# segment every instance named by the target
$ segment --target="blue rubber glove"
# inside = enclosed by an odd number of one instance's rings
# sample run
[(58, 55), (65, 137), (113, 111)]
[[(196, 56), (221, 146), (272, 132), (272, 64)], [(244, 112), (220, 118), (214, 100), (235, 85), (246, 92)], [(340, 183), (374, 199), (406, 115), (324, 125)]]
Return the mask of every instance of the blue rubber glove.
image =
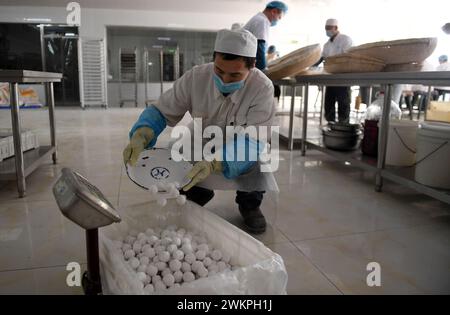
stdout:
[[(224, 145), (222, 166), (223, 174), (227, 179), (233, 179), (246, 172), (250, 170), (258, 161), (250, 160), (250, 157), (254, 157), (258, 158), (264, 148), (264, 144), (263, 143), (251, 138), (246, 135), (237, 135), (234, 141), (230, 141)], [(237, 152), (241, 152), (245, 152), (245, 157), (244, 161), (238, 161), (238, 156)]]
[(160, 133), (165, 129), (167, 125), (165, 117), (161, 113), (155, 106), (151, 105), (151, 106), (147, 108), (142, 112), (137, 121), (132, 128), (129, 134), (130, 139), (131, 139), (136, 130), (141, 127), (148, 127), (152, 129), (154, 133), (153, 138), (150, 143), (147, 144), (146, 149), (154, 146)]

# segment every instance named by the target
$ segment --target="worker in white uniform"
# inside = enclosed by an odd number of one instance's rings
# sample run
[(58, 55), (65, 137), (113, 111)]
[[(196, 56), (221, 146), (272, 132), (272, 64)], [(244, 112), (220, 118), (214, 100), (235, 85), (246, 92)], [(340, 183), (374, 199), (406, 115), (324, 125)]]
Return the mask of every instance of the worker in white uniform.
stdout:
[[(325, 117), (328, 122), (333, 122), (336, 120), (335, 107), (335, 103), (338, 102), (338, 118), (339, 122), (348, 122), (350, 113), (351, 93), (350, 87), (327, 86), (325, 96)], [(325, 44), (323, 48), (322, 57), (314, 66), (317, 66), (328, 57), (344, 53), (352, 46), (352, 41), (350, 37), (339, 32), (338, 27), (338, 21), (335, 19), (327, 19), (325, 26), (326, 35), (330, 38)]]
[[(156, 104), (144, 110), (130, 132), (130, 142), (123, 152), (124, 162), (133, 165), (137, 162), (139, 154), (145, 149), (154, 145), (158, 136), (167, 125), (175, 126), (188, 111), (193, 118), (202, 118), (202, 129), (214, 125), (220, 127), (225, 135), (225, 126), (271, 126), (275, 111), (274, 91), (272, 83), (261, 71), (255, 68), (257, 48), (257, 39), (249, 32), (243, 29), (235, 30), (220, 30), (217, 35), (212, 63), (196, 66), (187, 72), (175, 82), (173, 88), (164, 93)], [(246, 136), (228, 139), (223, 146), (223, 161), (198, 161), (187, 176), (192, 181), (180, 190), (190, 200), (202, 206), (214, 197), (214, 191), (195, 186), (213, 173), (222, 173), (225, 178), (234, 179), (249, 171), (257, 162), (248, 160), (236, 161), (233, 153), (235, 147), (239, 150), (256, 150), (255, 155), (261, 154), (263, 144), (259, 141)], [(250, 232), (261, 233), (266, 230), (266, 221), (260, 209), (264, 191), (247, 192), (237, 191), (236, 200), (245, 223)]]
[(286, 4), (280, 1), (270, 1), (266, 6), (265, 10), (262, 12), (260, 12), (251, 18), (243, 28), (247, 30), (253, 34), (257, 38), (258, 42), (258, 47), (256, 59), (256, 68), (257, 68), (263, 71), (266, 69), (267, 65), (266, 57), (267, 47), (269, 40), (269, 29), (277, 24), (287, 12), (288, 8)]

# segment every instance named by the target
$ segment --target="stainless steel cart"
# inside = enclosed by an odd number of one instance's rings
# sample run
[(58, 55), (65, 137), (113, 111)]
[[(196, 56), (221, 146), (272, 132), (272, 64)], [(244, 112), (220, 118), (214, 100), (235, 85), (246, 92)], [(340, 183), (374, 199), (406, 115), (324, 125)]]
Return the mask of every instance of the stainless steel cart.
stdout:
[[(11, 115), (15, 156), (0, 163), (0, 180), (13, 180), (17, 179), (17, 184), (19, 197), (24, 197), (26, 193), (26, 185), (25, 178), (30, 174), (51, 155), (55, 165), (57, 160), (56, 149), (56, 138), (54, 112), (54, 96), (53, 83), (61, 81), (62, 73), (56, 73), (21, 70), (0, 70), (0, 82), (8, 82), (10, 86), (10, 93)], [(46, 103), (48, 107), (50, 127), (51, 146), (42, 146), (37, 149), (31, 150), (25, 153), (22, 151), (22, 147), (19, 102), (19, 83), (45, 83)]]

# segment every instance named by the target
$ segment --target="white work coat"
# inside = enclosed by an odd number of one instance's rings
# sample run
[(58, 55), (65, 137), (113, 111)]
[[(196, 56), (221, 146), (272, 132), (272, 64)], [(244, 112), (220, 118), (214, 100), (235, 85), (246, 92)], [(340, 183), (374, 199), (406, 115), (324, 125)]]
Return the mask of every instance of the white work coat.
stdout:
[(348, 36), (343, 34), (338, 33), (333, 39), (333, 41), (331, 41), (331, 39), (326, 42), (323, 48), (322, 57), (326, 59), (328, 57), (344, 53), (353, 45), (352, 39)]
[(261, 71), (255, 68), (251, 69), (243, 87), (226, 97), (216, 87), (213, 79), (214, 67), (213, 62), (195, 67), (188, 71), (179, 79), (175, 82), (173, 88), (164, 93), (160, 98), (156, 106), (166, 119), (168, 126), (174, 126), (182, 119), (186, 112), (190, 113), (193, 118), (202, 118), (202, 125), (203, 129), (211, 125), (219, 126), (224, 132), (226, 126), (271, 126), (276, 109), (273, 84)]
[(244, 27), (244, 29), (245, 29), (252, 33), (257, 39), (258, 40), (264, 40), (267, 44), (269, 40), (269, 31), (271, 24), (270, 20), (267, 17), (264, 13), (260, 12), (251, 18)]

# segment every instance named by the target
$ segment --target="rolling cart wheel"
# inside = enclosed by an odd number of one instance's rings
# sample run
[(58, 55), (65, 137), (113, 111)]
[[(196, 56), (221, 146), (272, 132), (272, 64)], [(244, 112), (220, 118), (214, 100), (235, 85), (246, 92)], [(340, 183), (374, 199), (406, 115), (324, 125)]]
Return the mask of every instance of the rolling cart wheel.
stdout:
[(90, 280), (87, 271), (85, 271), (82, 278), (82, 287), (85, 294), (86, 295), (97, 295), (101, 294), (101, 284)]
[(375, 187), (375, 191), (378, 192), (382, 192), (382, 186), (380, 185), (376, 185)]

